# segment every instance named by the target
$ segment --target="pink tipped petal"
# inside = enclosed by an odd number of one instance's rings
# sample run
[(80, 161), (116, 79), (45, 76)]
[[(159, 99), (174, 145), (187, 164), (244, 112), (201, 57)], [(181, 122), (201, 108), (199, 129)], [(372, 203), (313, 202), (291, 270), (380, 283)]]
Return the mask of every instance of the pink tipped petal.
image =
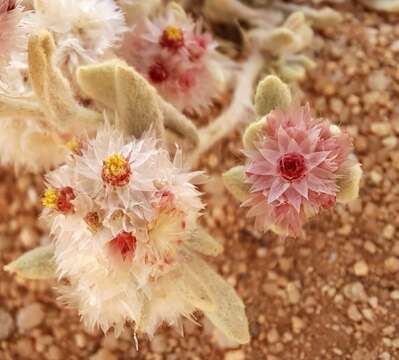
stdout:
[(310, 170), (316, 167), (328, 158), (327, 157), (332, 153), (329, 151), (322, 151), (320, 152), (314, 152), (305, 156), (307, 163), (308, 169)]
[(281, 125), (278, 130), (277, 137), (278, 135), (278, 144), (280, 153), (290, 152), (288, 150), (291, 139), (287, 133)]
[(299, 182), (294, 182), (291, 184), (292, 188), (296, 190), (297, 193), (306, 199), (308, 199), (308, 192), (309, 190), (308, 185), (308, 181), (305, 179), (304, 179)]
[(293, 139), (291, 139), (288, 146), (287, 152), (294, 152), (301, 153), (302, 151), (302, 150), (295, 140)]
[(286, 192), (286, 196), (289, 203), (290, 204), (294, 207), (298, 214), (300, 211), (302, 200), (302, 196), (301, 196), (291, 188)]
[(276, 175), (276, 169), (271, 166), (270, 164), (266, 163), (255, 163), (257, 164), (252, 164), (248, 167), (247, 172), (248, 174), (261, 175)]
[(259, 152), (263, 155), (264, 159), (268, 161), (270, 164), (274, 164), (278, 161), (281, 156), (281, 153), (277, 151), (266, 149), (260, 149)]
[(268, 195), (268, 200), (266, 201), (270, 204), (281, 196), (288, 189), (290, 184), (279, 178), (276, 178), (272, 184), (270, 191)]

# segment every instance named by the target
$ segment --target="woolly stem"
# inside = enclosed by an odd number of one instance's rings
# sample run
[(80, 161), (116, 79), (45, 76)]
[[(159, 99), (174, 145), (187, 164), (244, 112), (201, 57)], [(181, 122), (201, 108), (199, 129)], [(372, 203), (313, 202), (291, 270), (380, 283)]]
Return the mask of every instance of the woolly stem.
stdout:
[(158, 96), (158, 104), (160, 109), (163, 114), (163, 119), (165, 127), (171, 130), (178, 135), (185, 138), (189, 140), (196, 146), (199, 140), (198, 137), (198, 131), (195, 125), (183, 114), (179, 111), (172, 105), (164, 100), (162, 97)]
[(240, 123), (253, 121), (255, 117), (255, 113), (253, 103), (254, 84), (257, 79), (264, 64), (264, 58), (257, 52), (250, 56), (248, 60), (243, 65), (240, 74), (237, 79), (235, 88), (230, 105), (220, 116), (207, 126), (199, 130), (199, 144), (188, 160), (189, 166), (195, 166), (200, 156), (212, 147), (216, 143), (227, 135), (237, 127)]
[(20, 119), (21, 118), (43, 118), (44, 116), (43, 112), (41, 111), (39, 106), (31, 101), (23, 99), (2, 95), (0, 95), (0, 116), (5, 117), (11, 117)]

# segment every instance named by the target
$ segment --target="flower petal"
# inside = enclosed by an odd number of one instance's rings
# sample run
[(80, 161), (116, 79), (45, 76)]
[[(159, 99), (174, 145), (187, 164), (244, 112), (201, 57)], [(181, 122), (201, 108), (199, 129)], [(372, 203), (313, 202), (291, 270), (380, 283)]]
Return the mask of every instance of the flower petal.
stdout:
[(286, 190), (290, 187), (290, 184), (279, 178), (276, 178), (272, 184), (268, 197), (268, 203), (270, 204), (284, 194)]
[(290, 185), (296, 190), (296, 192), (302, 196), (306, 199), (308, 199), (308, 189), (309, 191), (307, 180), (305, 179), (303, 179), (299, 182), (294, 182)]
[(324, 161), (325, 161), (330, 154), (332, 152), (328, 151), (322, 151), (318, 152), (314, 152), (305, 156), (305, 157), (307, 161), (308, 170), (310, 170), (316, 167), (322, 163)]

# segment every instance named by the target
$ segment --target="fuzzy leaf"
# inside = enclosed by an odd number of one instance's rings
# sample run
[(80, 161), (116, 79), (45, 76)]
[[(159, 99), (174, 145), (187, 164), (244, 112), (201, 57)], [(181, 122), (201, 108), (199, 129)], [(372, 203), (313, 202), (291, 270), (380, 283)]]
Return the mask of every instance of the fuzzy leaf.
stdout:
[(11, 117), (19, 119), (34, 118), (43, 118), (44, 116), (39, 106), (34, 102), (28, 99), (13, 97), (5, 95), (0, 95), (0, 116), (5, 117)]
[(175, 133), (179, 136), (187, 139), (197, 146), (199, 140), (198, 136), (198, 132), (195, 126), (190, 120), (159, 96), (151, 85), (132, 68), (127, 65), (123, 62), (118, 60), (112, 60), (99, 64), (80, 67), (77, 73), (78, 84), (84, 93), (110, 109), (116, 109), (119, 121), (118, 126), (131, 134), (138, 136), (144, 131), (148, 129), (152, 126), (156, 131), (160, 137), (164, 137), (164, 126)]
[(352, 166), (346, 175), (345, 173), (343, 178), (339, 180), (338, 185), (340, 189), (337, 195), (337, 201), (345, 204), (351, 201), (356, 199), (359, 195), (359, 191), (362, 174), (362, 170), (361, 166), (358, 162), (356, 165)]
[(291, 50), (297, 44), (297, 39), (295, 35), (291, 30), (282, 27), (274, 29), (266, 38), (265, 36), (263, 43), (261, 44), (262, 48), (274, 54), (280, 55), (287, 51)]
[(116, 103), (115, 76), (115, 67), (124, 63), (119, 60), (111, 60), (103, 63), (85, 66), (81, 66), (77, 71), (77, 81), (79, 86), (84, 93), (107, 107), (111, 109), (115, 107)]
[(265, 116), (271, 111), (277, 108), (286, 109), (290, 105), (291, 101), (291, 93), (289, 87), (281, 81), (277, 76), (269, 75), (264, 78), (258, 85), (256, 92), (255, 99), (255, 105), (258, 116)]
[(163, 137), (163, 131), (162, 114), (159, 108), (156, 91), (153, 88), (143, 77), (125, 63), (119, 60), (112, 60), (100, 64), (84, 66), (79, 68), (77, 74), (78, 84), (84, 93), (108, 108), (117, 112), (116, 126), (127, 134), (139, 137), (146, 131), (151, 128), (155, 130), (158, 136)]
[(33, 89), (39, 100), (47, 119), (57, 126), (66, 129), (78, 125), (81, 129), (82, 125), (90, 129), (95, 126), (102, 120), (102, 115), (98, 113), (85, 108), (79, 104), (74, 98), (70, 86), (59, 70), (53, 62), (55, 47), (54, 41), (50, 33), (46, 31), (42, 31), (31, 36), (29, 40), (28, 52), (29, 72)]
[(116, 68), (115, 78), (116, 102), (119, 122), (117, 126), (130, 135), (131, 134), (139, 138), (144, 132), (152, 127), (160, 137), (163, 137), (163, 130), (162, 114), (158, 106), (156, 92), (141, 75), (140, 75), (131, 67), (118, 65)]
[(245, 306), (232, 286), (219, 275), (203, 260), (197, 256), (192, 256), (190, 263), (190, 268), (200, 278), (214, 298), (216, 307), (214, 310), (210, 311), (203, 310), (204, 313), (213, 324), (229, 338), (241, 344), (245, 344), (249, 342), (250, 338), (248, 326), (248, 320), (245, 313)]
[(22, 278), (34, 280), (45, 279), (51, 279), (56, 277), (56, 269), (53, 257), (54, 255), (53, 247), (50, 245), (46, 246), (41, 246), (27, 252), (3, 268), (10, 273), (15, 273)]
[(181, 296), (190, 304), (199, 309), (203, 311), (212, 311), (216, 309), (215, 301), (210, 293), (206, 287), (202, 282), (201, 278), (196, 275), (191, 269), (189, 265), (183, 265), (181, 275), (177, 281), (178, 290)]
[(286, 62), (279, 66), (277, 70), (278, 74), (284, 81), (289, 82), (296, 82), (304, 80), (306, 76), (306, 71), (303, 65), (295, 63), (292, 63)]
[(256, 146), (255, 145), (261, 134), (262, 129), (265, 125), (265, 119), (262, 119), (257, 121), (250, 124), (245, 131), (243, 137), (243, 142), (244, 148), (248, 149), (252, 149)]
[(217, 256), (223, 252), (223, 246), (215, 239), (202, 227), (198, 226), (192, 233), (190, 237), (186, 240), (185, 244), (191, 249), (205, 255), (210, 256)]
[(242, 202), (248, 197), (250, 190), (250, 186), (245, 183), (245, 174), (243, 166), (237, 166), (232, 168), (223, 174), (223, 181), (225, 186), (230, 193), (238, 200)]
[(302, 50), (309, 45), (310, 45), (313, 39), (313, 31), (307, 22), (304, 13), (299, 11), (292, 14), (288, 17), (283, 26), (291, 31), (295, 34), (296, 40), (295, 46), (290, 50), (293, 52), (297, 52)]

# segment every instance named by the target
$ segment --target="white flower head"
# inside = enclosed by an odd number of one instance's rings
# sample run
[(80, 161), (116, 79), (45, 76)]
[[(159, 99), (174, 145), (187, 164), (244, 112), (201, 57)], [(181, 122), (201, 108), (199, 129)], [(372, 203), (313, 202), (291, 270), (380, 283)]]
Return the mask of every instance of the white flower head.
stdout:
[(58, 47), (57, 54), (57, 63), (69, 62), (75, 66), (82, 63), (92, 62), (104, 56), (108, 50), (117, 45), (121, 38), (122, 34), (125, 30), (124, 18), (122, 12), (113, 0), (39, 0), (38, 2), (36, 13), (40, 26), (52, 32), (55, 38)]
[(0, 0), (0, 65), (1, 69), (0, 78), (0, 91), (5, 92), (21, 93), (25, 91), (25, 86), (22, 71), (26, 70), (27, 64), (27, 58), (26, 53), (28, 36), (34, 30), (34, 21), (31, 11), (25, 11), (21, 0)]
[(158, 91), (164, 98), (180, 110), (195, 113), (201, 113), (209, 109), (213, 102), (220, 94), (224, 86), (222, 64), (215, 50), (216, 45), (210, 34), (203, 31), (201, 21), (195, 21), (184, 13), (177, 12), (172, 9), (167, 9), (164, 15), (156, 18), (152, 21), (145, 17), (139, 21), (125, 37), (120, 52), (122, 57), (139, 71)]
[(156, 140), (149, 133), (141, 139), (132, 139), (128, 141), (117, 131), (106, 128), (99, 131), (96, 138), (87, 142), (67, 163), (48, 175), (47, 180), (50, 187), (44, 195), (43, 203), (47, 208), (44, 213), (50, 221), (55, 239), (55, 257), (59, 276), (67, 278), (70, 284), (61, 288), (62, 298), (68, 303), (76, 306), (88, 327), (99, 326), (105, 331), (113, 327), (118, 334), (127, 322), (134, 322), (137, 329), (152, 334), (162, 321), (178, 326), (181, 315), (188, 316), (196, 309), (193, 305), (180, 298), (176, 280), (191, 254), (185, 244), (192, 232), (203, 207), (198, 191), (191, 181), (199, 177), (201, 172), (185, 172), (181, 167), (181, 155), (179, 151), (174, 161), (170, 160), (168, 152), (159, 147)]

